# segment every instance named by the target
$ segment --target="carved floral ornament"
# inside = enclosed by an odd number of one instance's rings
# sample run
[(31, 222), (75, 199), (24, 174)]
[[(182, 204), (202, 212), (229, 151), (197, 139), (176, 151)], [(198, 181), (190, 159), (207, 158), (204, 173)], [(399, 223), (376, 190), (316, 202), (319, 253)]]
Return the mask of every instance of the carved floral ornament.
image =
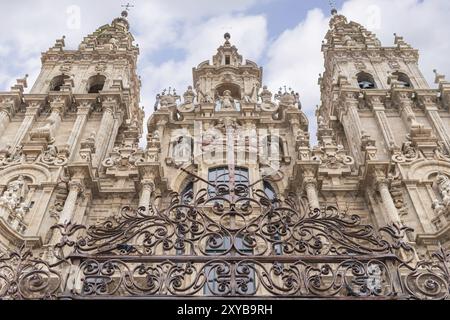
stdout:
[(408, 140), (404, 142), (402, 146), (401, 152), (397, 152), (393, 154), (392, 159), (393, 162), (399, 163), (412, 162), (422, 157), (421, 151), (416, 148), (411, 140), (410, 136), (408, 134), (407, 139)]

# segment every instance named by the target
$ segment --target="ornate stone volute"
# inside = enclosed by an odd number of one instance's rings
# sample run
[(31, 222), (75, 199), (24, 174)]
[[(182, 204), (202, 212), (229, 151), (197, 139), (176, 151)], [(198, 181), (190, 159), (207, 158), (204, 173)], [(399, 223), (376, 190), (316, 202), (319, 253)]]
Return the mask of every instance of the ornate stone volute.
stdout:
[(411, 162), (420, 158), (421, 154), (419, 150), (416, 147), (414, 143), (411, 139), (411, 138), (410, 134), (406, 136), (406, 140), (402, 145), (402, 149), (396, 152), (393, 154), (392, 159), (395, 163)]
[(68, 145), (58, 147), (53, 144), (49, 145), (48, 145), (47, 149), (42, 153), (39, 160), (43, 163), (48, 165), (52, 165), (61, 166), (66, 164), (68, 160), (69, 154), (69, 146), (66, 146)]

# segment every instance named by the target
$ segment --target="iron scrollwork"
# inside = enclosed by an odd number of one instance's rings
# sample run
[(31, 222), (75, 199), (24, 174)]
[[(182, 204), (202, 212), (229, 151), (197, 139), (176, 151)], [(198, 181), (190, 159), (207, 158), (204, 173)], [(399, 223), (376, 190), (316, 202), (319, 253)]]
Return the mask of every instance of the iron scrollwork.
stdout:
[[(41, 259), (32, 258), (31, 251), (0, 254), (0, 297), (18, 299), (137, 297), (149, 298), (174, 296), (181, 297), (206, 296), (235, 297), (346, 298), (381, 299), (449, 299), (449, 252), (442, 248), (427, 260), (417, 261), (413, 247), (407, 243), (405, 233), (412, 230), (402, 225), (389, 225), (376, 232), (372, 226), (363, 224), (359, 216), (341, 212), (331, 206), (311, 212), (292, 194), (283, 199), (269, 199), (263, 191), (244, 186), (237, 188), (219, 188), (212, 194), (205, 188), (188, 198), (173, 193), (165, 210), (152, 205), (148, 208), (124, 207), (121, 213), (98, 225), (88, 226), (69, 223), (53, 226), (61, 235), (60, 241), (52, 246), (54, 265), (50, 264)], [(62, 286), (63, 274), (68, 277)]]

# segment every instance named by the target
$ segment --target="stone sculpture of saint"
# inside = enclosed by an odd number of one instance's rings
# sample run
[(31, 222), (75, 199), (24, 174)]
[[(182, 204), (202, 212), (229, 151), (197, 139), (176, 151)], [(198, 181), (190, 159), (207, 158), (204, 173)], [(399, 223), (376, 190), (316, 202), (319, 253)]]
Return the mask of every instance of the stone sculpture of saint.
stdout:
[(174, 160), (177, 162), (184, 162), (189, 160), (191, 155), (191, 146), (190, 139), (186, 137), (182, 136), (183, 137), (179, 137), (174, 148), (173, 157), (174, 155)]
[(229, 90), (225, 90), (223, 94), (223, 96), (219, 96), (221, 104), (221, 111), (234, 111), (235, 109), (234, 104), (234, 100), (232, 96), (231, 95), (231, 91)]

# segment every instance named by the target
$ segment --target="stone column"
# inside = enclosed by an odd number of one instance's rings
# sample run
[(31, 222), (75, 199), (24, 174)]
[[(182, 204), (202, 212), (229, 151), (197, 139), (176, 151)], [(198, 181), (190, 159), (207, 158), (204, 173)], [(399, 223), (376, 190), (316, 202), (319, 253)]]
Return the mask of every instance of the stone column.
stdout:
[(18, 130), (14, 139), (11, 150), (15, 150), (17, 146), (21, 143), (23, 139), (32, 126), (35, 120), (37, 115), (40, 108), (40, 104), (36, 103), (32, 103), (31, 105), (27, 107), (24, 120), (23, 120), (21, 125)]
[(317, 188), (317, 183), (316, 179), (310, 178), (306, 178), (308, 179), (305, 179), (303, 187), (306, 192), (308, 200), (310, 210), (312, 211), (315, 209), (320, 209), (320, 204), (319, 204)]
[(2, 135), (5, 130), (7, 126), (10, 121), (10, 114), (7, 109), (1, 109), (0, 112), (0, 135)]
[(91, 108), (91, 104), (83, 104), (78, 107), (77, 117), (75, 123), (73, 127), (70, 135), (67, 141), (67, 144), (69, 148), (69, 161), (73, 160), (75, 150), (78, 144), (81, 134), (84, 130), (88, 117)]
[(394, 149), (400, 149), (396, 144), (395, 140), (394, 135), (390, 127), (385, 111), (385, 107), (381, 96), (371, 96), (366, 98), (371, 106), (376, 118), (378, 126), (382, 133), (386, 146), (387, 150), (390, 151)]
[(341, 103), (343, 104), (339, 113), (339, 117), (342, 124), (343, 124), (348, 143), (354, 158), (358, 163), (362, 163), (364, 156), (360, 148), (361, 144), (361, 135), (362, 127), (361, 122), (358, 111), (358, 105), (357, 92), (350, 91), (352, 92), (344, 92)]
[(71, 181), (69, 184), (69, 193), (65, 202), (63, 210), (60, 216), (59, 223), (62, 224), (66, 223), (71, 221), (73, 217), (76, 204), (79, 194), (83, 192), (84, 189), (81, 183), (77, 181)]
[(95, 153), (93, 160), (93, 166), (98, 167), (100, 162), (101, 162), (107, 149), (109, 140), (111, 136), (114, 125), (114, 109), (111, 105), (104, 106), (103, 115), (99, 129), (96, 136)]
[(425, 108), (426, 114), (432, 125), (440, 140), (444, 142), (445, 147), (446, 147), (448, 152), (450, 152), (450, 136), (448, 131), (447, 130), (448, 126), (445, 125), (440, 116), (440, 115), (436, 106), (426, 106)]
[(114, 121), (111, 132), (109, 136), (109, 143), (108, 141), (107, 147), (102, 158), (103, 159), (114, 147), (119, 129), (122, 124), (122, 122), (123, 116), (121, 112), (116, 112), (114, 115)]
[(377, 187), (379, 192), (385, 209), (389, 220), (389, 223), (396, 223), (401, 224), (401, 221), (398, 212), (391, 195), (389, 189), (389, 180), (386, 178), (378, 178), (377, 181)]
[(402, 119), (406, 126), (409, 132), (412, 128), (416, 128), (421, 126), (417, 121), (416, 116), (412, 108), (413, 102), (411, 98), (412, 93), (408, 92), (394, 92), (393, 97), (395, 102), (399, 107), (400, 112)]
[(155, 186), (153, 181), (148, 179), (147, 180), (143, 180), (141, 184), (142, 186), (142, 191), (140, 197), (139, 203), (139, 207), (144, 207), (147, 209), (144, 211), (147, 211), (149, 207), (152, 193), (155, 189)]

